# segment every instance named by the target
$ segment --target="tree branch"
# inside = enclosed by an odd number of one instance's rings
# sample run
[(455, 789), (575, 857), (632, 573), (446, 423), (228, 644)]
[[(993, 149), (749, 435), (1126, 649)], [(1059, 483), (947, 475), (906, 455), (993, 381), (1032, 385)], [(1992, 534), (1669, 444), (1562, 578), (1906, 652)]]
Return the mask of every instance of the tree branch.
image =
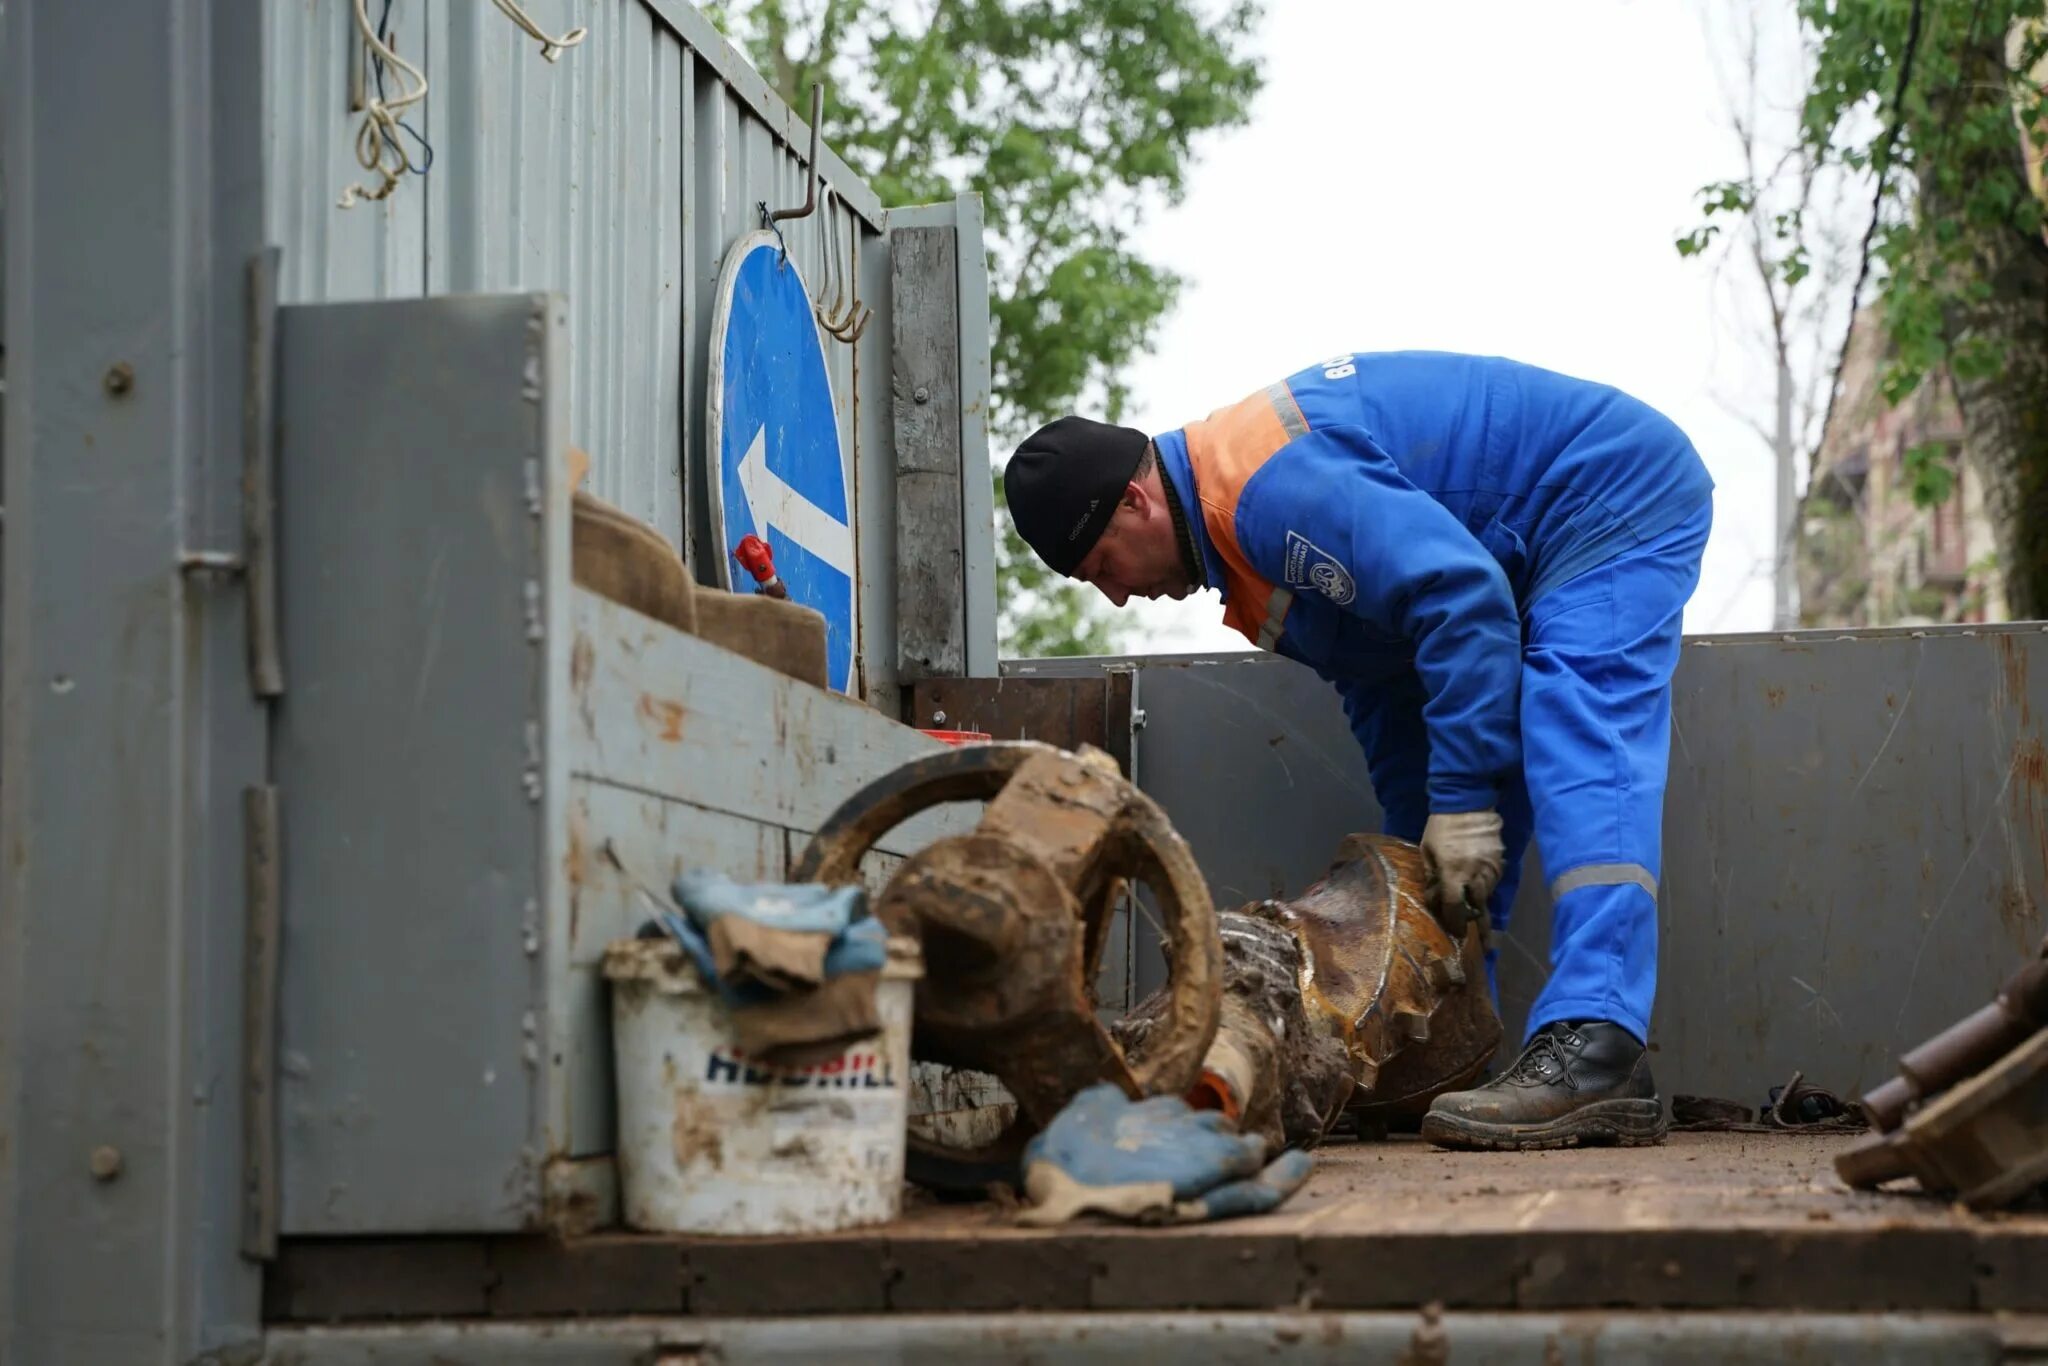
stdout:
[(1775, 446), (1775, 435), (1755, 418), (1743, 409), (1741, 405), (1715, 389), (1711, 395), (1713, 399), (1728, 415), (1737, 419), (1757, 434), (1767, 446)]
[(1892, 157), (1905, 122), (1903, 106), (1922, 29), (1924, 0), (1913, 0), (1897, 83), (1895, 88), (1891, 123), (1886, 131), (1880, 154), (1873, 163), (1876, 169), (1876, 183), (1870, 217), (1861, 242), (1856, 280), (1849, 295), (1849, 316), (1837, 361), (1826, 414), (1822, 423), (1823, 438), (1832, 421), (1850, 349), (1861, 292), (1867, 280), (1875, 238), (1880, 223)]

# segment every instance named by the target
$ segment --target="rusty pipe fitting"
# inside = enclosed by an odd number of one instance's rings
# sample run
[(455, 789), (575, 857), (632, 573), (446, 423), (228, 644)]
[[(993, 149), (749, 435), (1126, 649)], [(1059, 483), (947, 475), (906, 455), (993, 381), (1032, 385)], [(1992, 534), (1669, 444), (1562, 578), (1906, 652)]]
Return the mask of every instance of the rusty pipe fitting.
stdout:
[(1898, 1062), (1898, 1075), (1864, 1095), (1862, 1102), (1874, 1127), (1881, 1132), (1894, 1132), (1918, 1104), (1973, 1075), (2048, 1025), (2048, 960), (2036, 959), (2015, 972), (2001, 988), (1995, 1000), (1903, 1055)]

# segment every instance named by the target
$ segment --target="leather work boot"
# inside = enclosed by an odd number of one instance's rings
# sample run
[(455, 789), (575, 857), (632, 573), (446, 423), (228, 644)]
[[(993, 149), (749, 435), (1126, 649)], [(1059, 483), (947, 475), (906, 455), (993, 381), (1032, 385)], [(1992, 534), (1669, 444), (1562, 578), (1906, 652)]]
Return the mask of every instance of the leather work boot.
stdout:
[(1483, 1150), (1534, 1150), (1598, 1144), (1640, 1146), (1661, 1143), (1668, 1129), (1643, 1046), (1624, 1028), (1606, 1021), (1555, 1022), (1535, 1034), (1512, 1067), (1484, 1087), (1439, 1095), (1421, 1124), (1422, 1137), (1442, 1147)]

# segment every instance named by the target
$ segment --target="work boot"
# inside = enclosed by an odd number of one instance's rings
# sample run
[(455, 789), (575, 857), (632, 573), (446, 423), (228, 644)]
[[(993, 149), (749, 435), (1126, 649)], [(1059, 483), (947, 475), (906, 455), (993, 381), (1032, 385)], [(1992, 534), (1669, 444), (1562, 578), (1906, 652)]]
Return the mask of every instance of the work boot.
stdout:
[(1643, 1045), (1621, 1026), (1604, 1021), (1550, 1023), (1534, 1035), (1512, 1067), (1484, 1087), (1439, 1095), (1421, 1124), (1422, 1137), (1440, 1146), (1463, 1149), (1528, 1150), (1599, 1144), (1642, 1146), (1661, 1142), (1668, 1130)]

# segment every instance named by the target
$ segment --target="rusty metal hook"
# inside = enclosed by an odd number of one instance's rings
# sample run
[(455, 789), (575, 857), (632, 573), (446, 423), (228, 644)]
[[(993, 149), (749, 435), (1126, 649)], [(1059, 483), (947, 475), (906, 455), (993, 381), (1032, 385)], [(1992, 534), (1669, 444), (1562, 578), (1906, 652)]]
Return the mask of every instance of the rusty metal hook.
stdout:
[[(842, 271), (849, 282), (851, 297), (843, 317), (836, 316), (825, 322), (826, 330), (840, 340), (850, 345), (859, 341), (872, 317), (872, 309), (863, 305), (858, 293), (857, 266), (858, 237), (859, 226), (857, 216), (848, 212), (848, 245), (845, 255), (841, 257)], [(856, 263), (848, 267), (848, 260)]]
[(822, 82), (813, 82), (811, 96), (810, 133), (806, 198), (801, 208), (779, 209), (769, 215), (769, 224), (808, 217), (816, 209), (819, 178), (818, 161), (820, 146), (820, 125), (822, 113), (823, 87)]
[(838, 313), (844, 301), (844, 275), (837, 258), (836, 234), (832, 231), (834, 192), (828, 184), (824, 191), (820, 237), (820, 297), (822, 301), (824, 277), (829, 276), (832, 284), (832, 303), (814, 303), (814, 313), (821, 328), (837, 337)]

